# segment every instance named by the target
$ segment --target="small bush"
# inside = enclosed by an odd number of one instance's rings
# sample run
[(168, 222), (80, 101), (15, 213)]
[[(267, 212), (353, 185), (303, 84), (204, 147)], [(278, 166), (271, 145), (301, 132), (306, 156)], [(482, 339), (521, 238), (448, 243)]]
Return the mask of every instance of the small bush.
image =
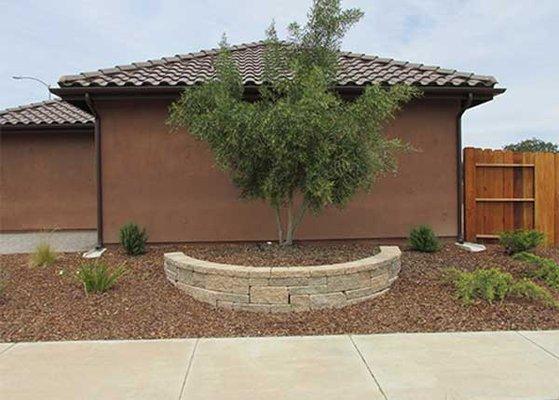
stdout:
[(120, 229), (119, 236), (120, 242), (126, 251), (130, 255), (140, 255), (145, 253), (145, 248), (146, 242), (148, 237), (145, 229), (141, 229), (138, 225), (132, 222), (124, 224)]
[(476, 299), (482, 299), (491, 303), (496, 300), (501, 301), (508, 297), (517, 298), (525, 298), (540, 301), (547, 305), (558, 307), (558, 303), (546, 289), (539, 286), (532, 281), (528, 279), (515, 280), (512, 275), (497, 268), (493, 268), (485, 269), (479, 268), (471, 272), (463, 271), (453, 268), (449, 268), (444, 271), (444, 277), (446, 281), (450, 282), (455, 286), (457, 298), (466, 304), (470, 304)]
[(513, 231), (508, 231), (502, 232), (499, 236), (500, 243), (508, 254), (515, 254), (521, 252), (533, 250), (535, 248), (543, 242), (545, 238), (544, 234), (535, 230), (517, 230)]
[(48, 243), (42, 242), (37, 246), (33, 252), (30, 257), (30, 264), (35, 267), (46, 266), (50, 266), (54, 264), (56, 260), (57, 256), (56, 252), (54, 251)]
[(81, 265), (78, 271), (78, 278), (84, 286), (84, 289), (87, 294), (94, 292), (105, 292), (115, 285), (118, 280), (123, 274), (126, 271), (122, 265), (111, 271), (104, 262), (100, 262), (88, 263)]
[(559, 307), (559, 302), (553, 297), (549, 291), (530, 280), (526, 278), (523, 278), (512, 285), (509, 291), (510, 297), (521, 298), (525, 298), (530, 300), (539, 301), (546, 305), (555, 307)]
[(453, 275), (450, 279), (455, 285), (457, 297), (466, 304), (470, 304), (474, 299), (481, 298), (491, 303), (496, 300), (502, 301), (505, 297), (514, 280), (511, 274), (503, 272), (496, 268), (478, 269), (472, 272), (467, 272), (454, 269), (447, 271), (447, 275)]
[(440, 248), (440, 243), (438, 239), (435, 235), (433, 231), (430, 227), (425, 225), (421, 225), (412, 229), (410, 232), (409, 242), (412, 249), (417, 251), (424, 252), (437, 252)]
[(540, 257), (534, 254), (527, 252), (521, 252), (513, 256), (514, 259), (526, 262), (536, 266), (535, 270), (530, 271), (530, 277), (537, 278), (543, 280), (546, 284), (555, 289), (559, 289), (559, 265), (553, 260), (548, 258)]

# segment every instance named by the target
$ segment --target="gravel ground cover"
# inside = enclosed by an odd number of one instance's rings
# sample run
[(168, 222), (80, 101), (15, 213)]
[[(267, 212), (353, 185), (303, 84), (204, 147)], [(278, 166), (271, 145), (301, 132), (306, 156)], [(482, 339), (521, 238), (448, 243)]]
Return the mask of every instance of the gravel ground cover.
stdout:
[[(102, 258), (110, 265), (126, 264), (127, 272), (113, 289), (107, 293), (86, 295), (73, 275), (83, 259), (76, 253), (61, 254), (53, 267), (31, 268), (26, 255), (4, 255), (0, 257), (0, 264), (8, 277), (5, 292), (0, 298), (0, 341), (23, 341), (197, 337), (336, 334), (350, 333), (461, 331), (520, 329), (559, 329), (559, 311), (534, 302), (513, 300), (491, 305), (481, 302), (466, 307), (454, 299), (453, 289), (441, 280), (442, 268), (450, 266), (470, 270), (479, 267), (497, 266), (519, 277), (528, 266), (505, 255), (498, 246), (489, 246), (488, 252), (471, 254), (447, 243), (440, 252), (431, 255), (404, 250), (400, 276), (390, 291), (379, 298), (342, 309), (292, 314), (259, 314), (216, 309), (192, 299), (166, 281), (162, 266), (164, 252), (183, 251), (195, 257), (224, 262), (256, 265), (266, 257), (253, 245), (224, 245), (150, 246), (146, 255), (128, 258), (118, 247), (111, 247)], [(302, 246), (303, 250), (272, 249), (278, 266), (293, 261), (309, 264), (340, 262), (371, 255), (376, 245), (366, 242), (345, 242)], [(539, 251), (539, 254), (559, 260), (559, 249)]]

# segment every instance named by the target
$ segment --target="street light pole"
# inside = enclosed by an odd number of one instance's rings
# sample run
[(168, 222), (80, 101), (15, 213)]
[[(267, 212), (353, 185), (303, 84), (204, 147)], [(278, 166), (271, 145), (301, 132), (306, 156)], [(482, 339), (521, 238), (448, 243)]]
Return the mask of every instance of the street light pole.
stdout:
[(33, 80), (40, 83), (46, 87), (48, 92), (49, 100), (51, 100), (51, 98), (50, 85), (40, 79), (34, 77), (28, 76), (13, 76), (12, 78), (16, 80), (25, 80), (25, 79), (29, 80)]

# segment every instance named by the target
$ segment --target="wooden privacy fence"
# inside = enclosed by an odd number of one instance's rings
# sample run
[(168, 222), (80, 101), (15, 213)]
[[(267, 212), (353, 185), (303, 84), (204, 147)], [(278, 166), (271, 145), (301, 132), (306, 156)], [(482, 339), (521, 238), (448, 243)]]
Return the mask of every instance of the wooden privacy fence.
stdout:
[(464, 148), (465, 238), (469, 241), (480, 241), (497, 238), (499, 232), (516, 229), (536, 229), (545, 233), (547, 245), (559, 245), (559, 154), (547, 153), (523, 153), (495, 150), (488, 150), (473, 148)]

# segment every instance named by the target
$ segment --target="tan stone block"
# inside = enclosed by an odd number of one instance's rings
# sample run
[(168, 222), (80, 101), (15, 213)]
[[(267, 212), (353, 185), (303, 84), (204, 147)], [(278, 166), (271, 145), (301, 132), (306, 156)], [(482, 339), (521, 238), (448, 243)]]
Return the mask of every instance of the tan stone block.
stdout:
[(310, 275), (309, 269), (313, 267), (271, 267), (271, 278), (281, 278), (302, 277), (309, 277)]
[(376, 289), (376, 291), (383, 289), (389, 286), (390, 282), (389, 283), (390, 276), (388, 273), (384, 273), (384, 274), (371, 278), (371, 281), (370, 286), (375, 289)]
[(232, 277), (228, 276), (214, 275), (207, 275), (206, 277), (205, 288), (216, 291), (222, 292), (239, 293), (244, 294), (248, 294), (249, 290), (248, 278)]
[(386, 293), (390, 289), (383, 289), (385, 290), (378, 291), (370, 295), (362, 297), (347, 300), (347, 304), (350, 305), (357, 304), (365, 301), (369, 301), (378, 297)]
[(273, 277), (269, 279), (268, 284), (270, 286), (303, 286), (308, 284), (308, 279), (310, 278), (304, 277), (283, 277), (279, 278), (275, 277)]
[(326, 285), (327, 283), (327, 277), (325, 276), (319, 276), (315, 277), (312, 277), (308, 278), (308, 284), (309, 286), (313, 286)]
[(289, 292), (291, 295), (310, 294), (318, 294), (331, 292), (330, 288), (326, 285), (319, 285), (315, 286), (298, 286), (288, 287)]
[(214, 292), (201, 288), (183, 284), (184, 283), (177, 282), (177, 287), (184, 291), (189, 295), (195, 299), (202, 302), (208, 303), (212, 305), (216, 306), (217, 302), (217, 299)]
[(284, 303), (287, 304), (289, 299), (287, 287), (262, 287), (254, 286), (250, 288), (250, 303), (273, 304), (280, 304)]
[(347, 303), (346, 296), (341, 292), (337, 292), (334, 293), (310, 295), (310, 305), (311, 309), (335, 308), (344, 307)]
[(332, 276), (328, 277), (328, 288), (332, 291), (342, 291), (356, 289), (370, 286), (370, 275), (367, 271), (354, 274), (346, 275), (342, 275)]
[(192, 284), (193, 278), (192, 280), (193, 271), (191, 270), (183, 269), (179, 269), (177, 273), (177, 280), (180, 282), (194, 286), (198, 286), (199, 285), (194, 285)]
[(201, 274), (196, 272), (192, 272), (189, 285), (201, 288), (205, 288), (207, 276), (209, 276), (205, 274)]
[(290, 295), (289, 300), (291, 305), (295, 307), (303, 307), (310, 308), (310, 296), (308, 295)]
[(379, 291), (379, 289), (371, 287), (367, 287), (369, 288), (365, 288), (350, 290), (346, 291), (345, 293), (348, 300), (359, 298), (365, 298)]
[(269, 279), (267, 278), (249, 278), (249, 286), (268, 286), (268, 283)]

